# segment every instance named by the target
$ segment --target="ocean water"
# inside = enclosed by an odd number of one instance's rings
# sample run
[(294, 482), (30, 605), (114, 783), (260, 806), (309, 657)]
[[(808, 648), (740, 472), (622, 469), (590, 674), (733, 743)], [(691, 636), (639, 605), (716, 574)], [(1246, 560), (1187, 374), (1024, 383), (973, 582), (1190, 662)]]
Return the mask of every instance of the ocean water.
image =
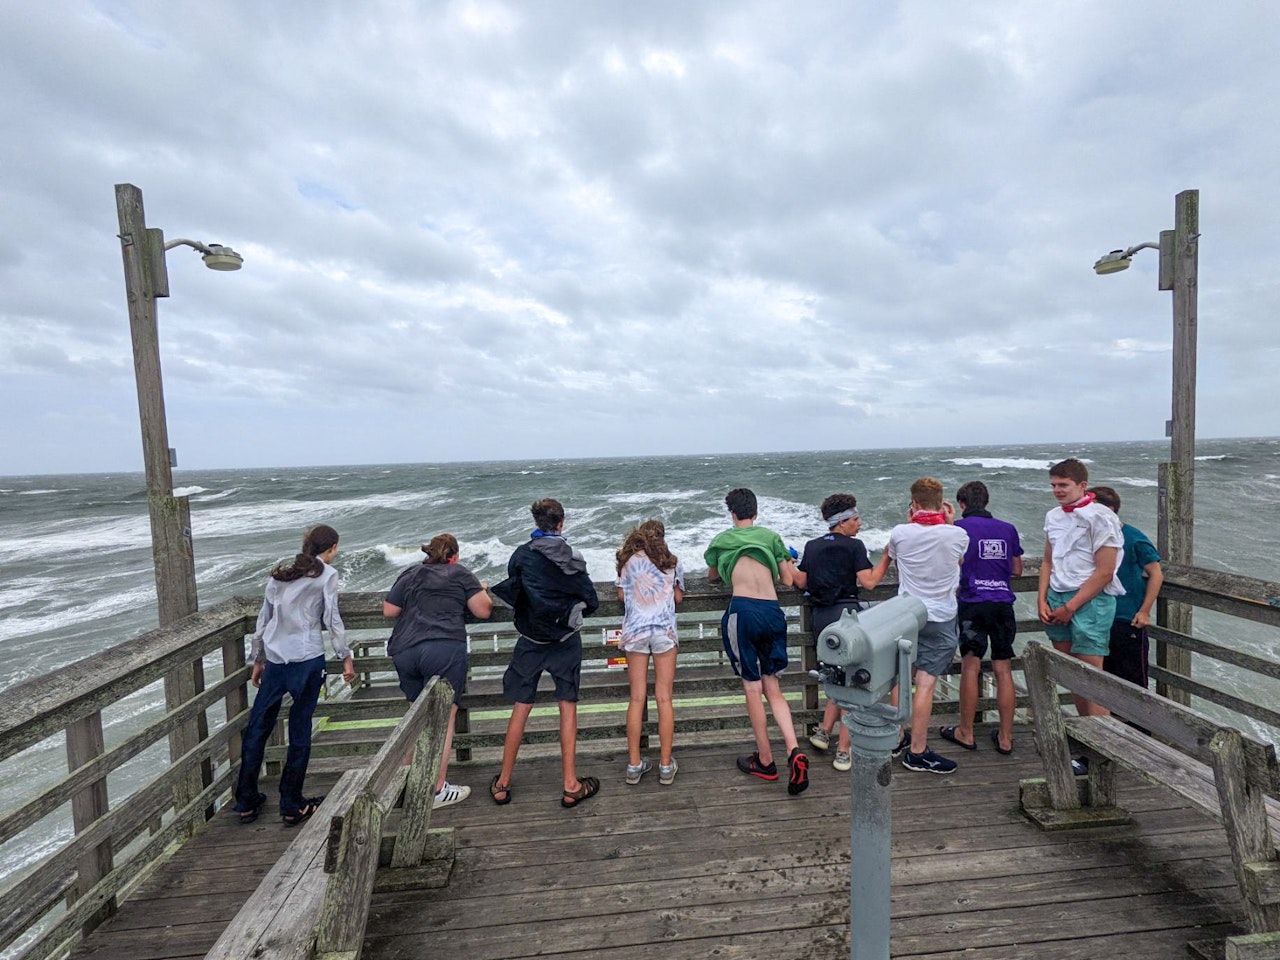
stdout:
[[(324, 521), (342, 535), (336, 566), (346, 590), (386, 590), (402, 568), (421, 559), (418, 545), (441, 531), (459, 538), (463, 561), (484, 580), (501, 580), (507, 557), (531, 530), (530, 502), (553, 495), (567, 506), (566, 536), (586, 555), (593, 580), (612, 579), (614, 552), (629, 527), (650, 516), (664, 519), (669, 543), (691, 572), (702, 570), (702, 549), (728, 523), (722, 496), (733, 486), (750, 486), (760, 498), (760, 520), (797, 548), (824, 530), (816, 505), (829, 493), (848, 490), (858, 497), (864, 540), (873, 553), (884, 547), (890, 528), (904, 518), (910, 483), (922, 475), (941, 479), (950, 498), (961, 482), (981, 478), (992, 491), (991, 511), (1019, 526), (1027, 555), (1040, 555), (1044, 512), (1052, 506), (1047, 474), (1048, 464), (1071, 454), (1089, 463), (1092, 483), (1114, 485), (1123, 499), (1122, 517), (1155, 537), (1157, 464), (1168, 457), (1167, 442), (806, 452), (766, 454), (322, 467), (263, 470), (178, 471), (175, 483), (190, 496), (200, 602), (205, 605), (233, 595), (260, 595), (270, 567), (297, 552), (305, 527)], [(4, 690), (156, 626), (145, 485), (140, 474), (0, 477), (0, 696)], [(1201, 440), (1196, 463), (1196, 559), (1200, 565), (1280, 581), (1280, 524), (1270, 510), (1280, 497), (1280, 438)], [(1275, 632), (1197, 613), (1197, 634), (1276, 656)], [(160, 695), (154, 689), (131, 696), (106, 716), (108, 744), (155, 711)], [(19, 793), (12, 762), (0, 766), (0, 809), (11, 809)], [(0, 849), (0, 876), (32, 855), (32, 845), (13, 842)], [(1238, 678), (1222, 673), (1222, 684), (1254, 699), (1277, 702), (1279, 691), (1241, 686)], [(1204, 675), (1218, 677), (1216, 666), (1205, 661)], [(64, 762), (53, 749), (48, 764)]]

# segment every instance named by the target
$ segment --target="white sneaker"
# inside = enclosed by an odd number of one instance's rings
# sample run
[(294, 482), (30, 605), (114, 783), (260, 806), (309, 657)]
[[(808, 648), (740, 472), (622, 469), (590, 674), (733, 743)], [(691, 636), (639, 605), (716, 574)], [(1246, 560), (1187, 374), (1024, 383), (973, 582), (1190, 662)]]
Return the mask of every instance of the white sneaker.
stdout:
[(850, 771), (852, 766), (851, 753), (847, 751), (841, 751), (837, 750), (833, 762), (834, 769), (841, 772), (845, 772)]
[(627, 764), (625, 774), (625, 783), (628, 785), (635, 785), (639, 784), (643, 775), (652, 769), (652, 762), (646, 758), (642, 758), (641, 763), (634, 766)]
[(830, 742), (830, 733), (819, 724), (815, 726), (809, 736), (810, 743), (817, 749), (821, 751), (825, 751), (829, 748)]
[(660, 785), (668, 786), (673, 783), (679, 768), (677, 761), (673, 756), (669, 765), (659, 763), (659, 781)]
[(446, 781), (442, 788), (436, 793), (433, 804), (433, 810), (463, 801), (471, 794), (470, 786), (452, 784)]

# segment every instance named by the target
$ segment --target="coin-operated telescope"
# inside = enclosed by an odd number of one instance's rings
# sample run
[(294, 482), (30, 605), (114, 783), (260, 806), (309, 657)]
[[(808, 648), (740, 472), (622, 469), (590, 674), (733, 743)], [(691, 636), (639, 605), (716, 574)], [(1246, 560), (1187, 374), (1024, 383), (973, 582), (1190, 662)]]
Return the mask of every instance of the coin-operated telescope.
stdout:
[[(844, 708), (876, 706), (900, 681), (908, 681), (918, 633), (927, 621), (927, 610), (919, 598), (899, 596), (859, 613), (845, 610), (840, 619), (823, 630), (817, 639), (817, 657), (820, 663), (819, 678), (823, 681), (826, 695)], [(903, 723), (909, 718), (909, 696), (902, 699), (904, 713), (889, 717)]]
[[(851, 960), (890, 960), (890, 911), (891, 753), (900, 736), (900, 724), (909, 721), (911, 713), (911, 670), (918, 634), (927, 622), (927, 609), (917, 597), (899, 596), (859, 613), (846, 610), (839, 620), (824, 628), (817, 639), (818, 672), (828, 697), (844, 708), (843, 721), (850, 731), (852, 763), (851, 870), (850, 880)], [(895, 685), (901, 685), (898, 708), (882, 701)]]

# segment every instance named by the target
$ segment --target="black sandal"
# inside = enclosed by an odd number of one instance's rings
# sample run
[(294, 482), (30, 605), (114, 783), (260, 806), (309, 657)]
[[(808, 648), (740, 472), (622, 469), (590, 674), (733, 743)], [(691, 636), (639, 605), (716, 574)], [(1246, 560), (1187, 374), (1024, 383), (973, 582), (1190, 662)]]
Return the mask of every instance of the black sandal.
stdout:
[(282, 815), (282, 821), (286, 827), (294, 827), (302, 823), (316, 813), (324, 799), (323, 797), (305, 798), (303, 806), (293, 815), (286, 814)]
[(505, 805), (511, 802), (512, 798), (512, 792), (510, 784), (503, 786), (499, 785), (500, 774), (494, 776), (491, 782), (489, 789), (491, 796), (496, 805)]
[(251, 809), (244, 811), (238, 811), (239, 823), (243, 825), (251, 824), (257, 820), (267, 800), (266, 794), (259, 793)]
[(597, 778), (588, 776), (584, 778), (579, 778), (579, 786), (576, 791), (564, 791), (561, 800), (561, 806), (567, 808), (575, 807), (598, 793), (601, 784)]

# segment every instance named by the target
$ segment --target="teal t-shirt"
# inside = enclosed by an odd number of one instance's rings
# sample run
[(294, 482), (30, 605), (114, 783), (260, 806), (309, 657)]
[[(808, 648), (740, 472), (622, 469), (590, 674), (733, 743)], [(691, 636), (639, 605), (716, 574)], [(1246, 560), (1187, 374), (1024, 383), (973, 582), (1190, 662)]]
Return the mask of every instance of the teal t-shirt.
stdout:
[(1125, 595), (1116, 598), (1115, 620), (1130, 621), (1136, 615), (1145, 598), (1146, 584), (1144, 568), (1148, 563), (1161, 561), (1158, 552), (1147, 536), (1130, 524), (1122, 524), (1124, 545), (1117, 573), (1120, 581), (1125, 590)]
[(790, 560), (791, 556), (779, 535), (765, 527), (753, 526), (731, 528), (717, 535), (705, 551), (704, 558), (708, 566), (715, 568), (724, 582), (731, 583), (733, 570), (739, 558), (745, 555), (769, 567), (776, 581), (780, 563)]

